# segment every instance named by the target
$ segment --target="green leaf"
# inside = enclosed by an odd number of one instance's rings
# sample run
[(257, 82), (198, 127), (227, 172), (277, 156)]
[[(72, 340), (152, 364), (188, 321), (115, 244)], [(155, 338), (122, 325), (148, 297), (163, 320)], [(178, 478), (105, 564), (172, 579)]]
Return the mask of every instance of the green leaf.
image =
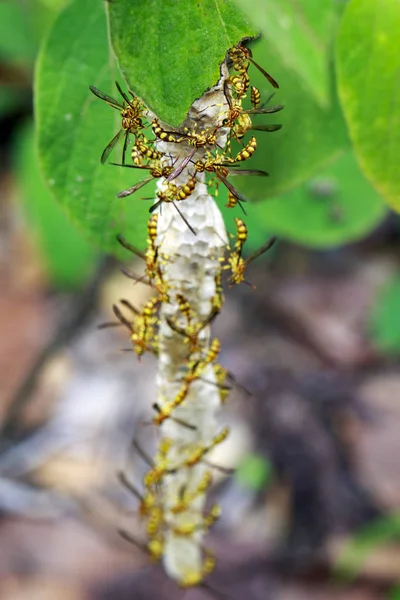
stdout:
[(395, 0), (352, 0), (346, 8), (338, 37), (337, 56), (338, 85), (340, 98), (358, 159), (365, 174), (386, 200), (395, 210), (400, 211), (400, 172), (399, 165), (400, 143), (400, 3)]
[(395, 587), (391, 589), (389, 593), (388, 600), (400, 600), (400, 586), (395, 586)]
[(330, 87), (330, 75), (328, 69), (328, 65), (332, 49), (332, 44), (342, 8), (339, 3), (317, 0), (271, 0), (249, 0), (245, 3), (241, 0), (236, 0), (238, 7), (245, 8), (246, 14), (263, 34), (268, 45), (272, 46), (286, 67), (298, 75), (298, 81), (316, 102), (323, 107), (329, 106), (331, 100)]
[(400, 535), (400, 517), (399, 513), (394, 513), (378, 519), (364, 527), (356, 533), (340, 556), (335, 570), (342, 576), (347, 578), (351, 578), (355, 577), (362, 567), (365, 560), (373, 550), (383, 544), (389, 543), (398, 540)]
[[(36, 74), (36, 94), (35, 99), (40, 163), (47, 183), (74, 223), (80, 226), (87, 236), (105, 250), (112, 252), (118, 251), (115, 235), (119, 232), (137, 245), (144, 244), (146, 237), (146, 224), (148, 216), (148, 203), (140, 200), (140, 193), (123, 199), (115, 198), (118, 192), (136, 183), (144, 175), (140, 170), (119, 168), (112, 165), (101, 165), (100, 158), (103, 149), (121, 127), (121, 117), (119, 111), (113, 109), (89, 91), (89, 83), (118, 98), (118, 93), (111, 83), (114, 79), (111, 75), (104, 2), (88, 0), (77, 0), (59, 14), (40, 53)], [(150, 196), (154, 193), (154, 184), (143, 187), (143, 195)], [(112, 156), (117, 163), (121, 160), (121, 148), (118, 144)]]
[[(297, 76), (287, 69), (283, 62), (272, 50), (266, 40), (254, 44), (253, 51), (254, 59), (278, 81), (280, 88), (271, 101), (271, 105), (284, 104), (285, 108), (279, 113), (268, 115), (260, 115), (254, 118), (254, 123), (282, 123), (282, 129), (272, 133), (255, 131), (258, 146), (253, 158), (244, 164), (244, 168), (266, 170), (270, 175), (268, 180), (257, 177), (235, 178), (235, 185), (250, 199), (258, 201), (283, 193), (305, 181), (323, 169), (349, 147), (346, 128), (339, 104), (332, 90), (331, 104), (330, 108), (321, 108), (311, 95), (300, 88)], [(256, 85), (260, 90), (264, 101), (271, 95), (271, 87), (267, 80), (253, 65), (249, 70), (252, 85)]]
[(12, 0), (3, 0), (0, 4), (0, 58), (4, 61), (17, 62), (21, 62), (32, 59), (35, 55), (36, 47), (30, 20), (27, 17), (27, 11), (23, 4)]
[(94, 265), (95, 255), (94, 249), (87, 244), (68, 220), (53, 199), (40, 174), (35, 151), (33, 125), (29, 124), (20, 131), (18, 136), (15, 155), (16, 161), (16, 173), (21, 193), (21, 197), (31, 232), (33, 232), (47, 272), (51, 280), (56, 286), (64, 288), (74, 288), (85, 282)]
[(265, 242), (266, 232), (271, 232), (280, 237), (312, 247), (326, 247), (351, 242), (365, 235), (383, 219), (387, 212), (387, 208), (376, 191), (372, 188), (360, 170), (352, 152), (347, 152), (332, 165), (313, 178), (286, 194), (259, 204), (246, 205), (248, 216), (249, 240), (251, 245), (256, 247)]
[(271, 477), (272, 473), (271, 464), (263, 456), (255, 454), (247, 454), (242, 461), (236, 470), (235, 475), (236, 481), (244, 487), (254, 490), (259, 490), (263, 488)]
[(67, 4), (68, 0), (40, 0), (41, 4), (48, 8), (49, 9), (54, 12), (56, 12), (62, 8)]
[(220, 63), (224, 60), (227, 50), (238, 43), (242, 38), (255, 36), (257, 31), (243, 16), (231, 0), (182, 0), (178, 3), (174, 0), (120, 0), (109, 3), (110, 30), (112, 42), (120, 67), (133, 91), (164, 121), (172, 125), (179, 125), (183, 120), (192, 102), (217, 82), (220, 76)]
[(400, 277), (396, 277), (387, 284), (379, 296), (371, 314), (370, 324), (372, 337), (373, 341), (383, 350), (389, 353), (399, 355), (400, 353), (400, 322), (399, 318), (400, 296)]

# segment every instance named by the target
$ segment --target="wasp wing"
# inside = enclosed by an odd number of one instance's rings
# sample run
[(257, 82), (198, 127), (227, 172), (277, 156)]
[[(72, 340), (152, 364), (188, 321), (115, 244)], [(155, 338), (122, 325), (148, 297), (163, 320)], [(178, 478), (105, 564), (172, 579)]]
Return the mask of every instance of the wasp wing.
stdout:
[(245, 215), (247, 214), (244, 208), (241, 203), (242, 202), (247, 202), (247, 198), (237, 190), (234, 187), (225, 177), (217, 172), (216, 174), (217, 176), (220, 180), (227, 188), (236, 199), (241, 209)]
[(247, 57), (250, 62), (265, 76), (274, 88), (279, 88), (279, 86), (275, 79), (267, 72), (257, 63), (248, 55)]
[[(127, 189), (122, 191), (117, 194), (117, 197), (120, 198), (126, 197), (134, 193), (142, 187), (154, 179), (152, 176), (150, 177), (145, 179), (139, 182), (133, 186)], [(127, 166), (129, 165), (124, 165)]]
[(106, 94), (94, 86), (90, 85), (89, 88), (92, 93), (99, 98), (105, 101), (111, 106), (117, 109), (122, 111), (123, 107), (120, 102), (119, 102), (110, 96)]
[(238, 169), (236, 170), (232, 168), (234, 166), (230, 167), (230, 175), (236, 176), (240, 175), (251, 176), (269, 176), (269, 173), (262, 170), (256, 170), (258, 169), (250, 170)]
[(243, 202), (247, 202), (247, 198), (240, 192), (228, 181), (226, 177), (217, 172), (216, 174), (217, 176), (220, 180), (228, 189), (232, 194), (234, 197)]
[(197, 150), (195, 146), (188, 154), (178, 165), (171, 173), (167, 178), (168, 183), (169, 182), (173, 180), (181, 174), (184, 169), (193, 157)]
[(258, 108), (254, 108), (247, 111), (243, 111), (247, 114), (268, 114), (278, 112), (284, 108), (284, 106), (282, 105), (276, 105), (269, 107), (264, 107), (264, 105)]
[(172, 203), (180, 216), (187, 226), (191, 232), (195, 235), (197, 235), (196, 231), (195, 231), (181, 211), (178, 207), (175, 202), (172, 202)]
[(269, 132), (273, 132), (278, 130), (282, 128), (282, 124), (267, 125), (265, 124), (258, 124), (256, 125), (252, 125), (251, 130), (264, 131)]
[(113, 149), (121, 137), (124, 133), (124, 129), (120, 129), (118, 132), (112, 139), (106, 147), (103, 152), (100, 160), (102, 164), (106, 163), (107, 160)]

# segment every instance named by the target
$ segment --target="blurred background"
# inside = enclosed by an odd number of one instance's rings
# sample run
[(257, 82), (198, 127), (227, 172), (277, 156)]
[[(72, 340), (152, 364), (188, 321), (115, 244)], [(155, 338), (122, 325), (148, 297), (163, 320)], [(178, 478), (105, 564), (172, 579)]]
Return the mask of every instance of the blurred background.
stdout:
[(222, 342), (221, 363), (234, 374), (233, 390), (220, 420), (230, 426), (233, 434), (218, 450), (214, 462), (236, 471), (232, 477), (216, 471), (212, 497), (222, 505), (222, 516), (209, 537), (218, 558), (218, 565), (208, 587), (182, 592), (139, 549), (120, 540), (116, 529), (124, 527), (140, 540), (142, 533), (135, 517), (136, 501), (118, 482), (117, 473), (123, 469), (137, 486), (148, 465), (132, 447), (132, 437), (151, 455), (155, 434), (147, 424), (154, 395), (155, 360), (145, 355), (140, 362), (127, 349), (130, 341), (120, 328), (98, 328), (111, 319), (111, 304), (124, 296), (139, 306), (150, 292), (122, 275), (120, 262), (90, 246), (64, 216), (41, 177), (35, 148), (32, 91), (35, 61), (41, 40), (63, 2), (56, 0), (0, 2), (0, 349), (0, 600), (84, 600), (230, 597), (251, 600), (400, 599), (400, 436), (400, 317), (400, 218), (389, 211), (361, 173), (350, 149), (323, 170), (273, 201), (279, 208), (271, 211), (268, 231), (260, 217), (261, 205), (248, 210), (249, 254), (272, 233), (279, 235), (277, 245), (249, 267), (248, 278), (257, 290), (245, 285), (228, 291), (226, 305), (213, 330)]

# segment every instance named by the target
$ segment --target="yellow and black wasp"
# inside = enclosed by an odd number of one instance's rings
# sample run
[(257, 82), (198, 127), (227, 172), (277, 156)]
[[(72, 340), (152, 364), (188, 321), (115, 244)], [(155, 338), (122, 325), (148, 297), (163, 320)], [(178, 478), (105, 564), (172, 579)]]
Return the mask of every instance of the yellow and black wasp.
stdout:
[(240, 45), (231, 48), (228, 53), (233, 65), (233, 68), (241, 74), (246, 73), (248, 68), (248, 63), (246, 66), (246, 61), (252, 63), (264, 76), (270, 83), (274, 88), (279, 88), (279, 86), (275, 79), (267, 72), (253, 59), (251, 50), (250, 49)]
[(94, 86), (90, 85), (89, 88), (94, 95), (103, 100), (113, 108), (120, 111), (122, 121), (121, 128), (105, 148), (101, 156), (101, 163), (104, 164), (115, 146), (120, 139), (124, 136), (124, 143), (122, 157), (122, 163), (125, 164), (126, 151), (128, 146), (129, 134), (137, 135), (144, 127), (143, 119), (145, 118), (145, 108), (141, 101), (130, 91), (129, 92), (132, 98), (129, 98), (122, 89), (118, 82), (115, 82), (117, 88), (123, 99), (122, 103), (110, 96), (106, 94)]

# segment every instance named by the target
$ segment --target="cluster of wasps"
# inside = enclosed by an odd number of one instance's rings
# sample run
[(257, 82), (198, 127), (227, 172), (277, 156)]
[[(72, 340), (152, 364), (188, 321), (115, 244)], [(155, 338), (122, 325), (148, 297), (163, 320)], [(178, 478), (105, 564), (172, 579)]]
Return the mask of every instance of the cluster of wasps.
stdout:
[[(228, 55), (231, 66), (235, 74), (226, 79), (224, 90), (228, 108), (220, 124), (212, 130), (185, 129), (184, 131), (169, 131), (163, 128), (157, 118), (149, 122), (149, 111), (141, 101), (130, 91), (128, 97), (117, 82), (117, 88), (123, 99), (122, 103), (109, 96), (93, 86), (90, 86), (91, 92), (120, 112), (122, 120), (121, 128), (105, 148), (101, 156), (101, 162), (105, 163), (119, 140), (124, 137), (122, 163), (111, 163), (126, 168), (148, 170), (149, 176), (116, 195), (121, 198), (131, 195), (153, 180), (159, 178), (164, 178), (166, 182), (165, 188), (157, 193), (159, 200), (149, 209), (152, 213), (165, 202), (178, 202), (186, 199), (192, 194), (197, 182), (197, 174), (206, 172), (212, 174), (227, 187), (229, 197), (228, 206), (232, 207), (247, 201), (244, 195), (235, 188), (227, 178), (231, 175), (245, 175), (268, 176), (267, 172), (260, 170), (238, 170), (242, 162), (252, 157), (257, 148), (257, 141), (253, 134), (245, 144), (244, 137), (249, 131), (264, 131), (269, 132), (279, 130), (281, 125), (252, 124), (252, 115), (276, 113), (282, 109), (282, 105), (268, 106), (273, 94), (262, 104), (260, 91), (255, 86), (251, 86), (248, 71), (250, 63), (256, 66), (274, 87), (278, 88), (276, 81), (259, 65), (255, 62), (249, 49), (240, 45), (229, 49)], [(184, 144), (189, 148), (186, 156), (178, 164), (174, 164), (173, 157), (159, 150), (158, 146), (160, 141), (175, 144)], [(225, 127), (229, 130), (229, 137), (224, 149), (217, 144), (217, 132)], [(189, 176), (185, 184), (177, 185), (172, 182), (189, 166)], [(126, 157), (130, 135), (134, 138), (131, 153), (132, 164), (126, 164)], [(250, 87), (251, 108), (247, 109), (243, 108), (243, 101), (247, 96)], [(241, 149), (236, 153), (232, 153), (232, 140), (239, 142)], [(154, 136), (150, 141), (143, 132), (151, 127)], [(203, 149), (202, 157), (195, 161), (196, 151)]]
[[(230, 285), (246, 282), (245, 271), (249, 263), (272, 246), (273, 238), (246, 260), (241, 256), (247, 237), (247, 228), (242, 218), (236, 218), (236, 237), (221, 262), (221, 267), (215, 279), (215, 294), (211, 301), (210, 314), (201, 320), (182, 292), (174, 291), (163, 278), (164, 268), (169, 258), (163, 255), (157, 243), (158, 210), (166, 203), (172, 203), (192, 232), (196, 233), (177, 205), (193, 194), (200, 173), (212, 174), (212, 183), (225, 185), (228, 190), (228, 207), (232, 208), (238, 205), (244, 211), (245, 196), (234, 187), (228, 178), (234, 174), (266, 176), (266, 171), (240, 169), (241, 164), (251, 158), (257, 149), (257, 141), (252, 131), (276, 131), (281, 125), (253, 125), (252, 115), (275, 113), (282, 109), (282, 105), (268, 106), (272, 95), (262, 104), (259, 89), (250, 85), (249, 68), (252, 63), (262, 73), (274, 88), (278, 87), (276, 81), (259, 65), (255, 62), (249, 49), (239, 44), (228, 51), (228, 62), (232, 73), (223, 86), (227, 106), (217, 126), (209, 130), (189, 129), (170, 131), (164, 128), (157, 118), (150, 120), (149, 113), (144, 104), (131, 91), (129, 96), (116, 84), (123, 101), (119, 102), (91, 85), (91, 92), (120, 112), (122, 120), (121, 128), (105, 148), (101, 156), (101, 162), (105, 163), (118, 142), (123, 139), (122, 162), (113, 164), (125, 168), (142, 169), (148, 171), (148, 176), (131, 187), (117, 194), (121, 198), (131, 195), (155, 179), (163, 178), (163, 185), (157, 190), (157, 199), (150, 209), (146, 251), (142, 252), (118, 235), (121, 245), (144, 260), (145, 275), (141, 278), (126, 272), (129, 277), (142, 280), (155, 290), (156, 294), (139, 310), (126, 299), (113, 307), (116, 319), (128, 329), (134, 352), (140, 357), (146, 352), (158, 355), (159, 308), (163, 302), (170, 303), (172, 294), (178, 309), (176, 317), (167, 319), (170, 329), (182, 338), (187, 348), (187, 357), (175, 397), (153, 405), (154, 413), (152, 424), (159, 426), (171, 419), (183, 427), (195, 430), (196, 425), (179, 418), (175, 411), (184, 405), (195, 383), (204, 378), (211, 368), (219, 391), (221, 403), (225, 402), (234, 377), (217, 362), (221, 343), (216, 337), (205, 347), (202, 333), (220, 311), (223, 303), (222, 274), (228, 270)], [(207, 464), (208, 454), (228, 436), (228, 428), (219, 431), (207, 445), (196, 444), (179, 461), (172, 464), (168, 454), (173, 440), (162, 438), (156, 457), (152, 460), (136, 447), (151, 467), (143, 481), (144, 493), (139, 492), (121, 472), (120, 481), (139, 499), (139, 513), (145, 522), (148, 540), (146, 550), (155, 561), (163, 556), (166, 530), (177, 536), (190, 537), (197, 531), (205, 531), (218, 519), (219, 509), (216, 505), (209, 512), (190, 519), (185, 519), (196, 499), (205, 493), (212, 483), (212, 474), (208, 468), (190, 489), (184, 487), (177, 496), (175, 504), (169, 507), (168, 513), (164, 510), (160, 492), (164, 478), (182, 469), (190, 469), (201, 463)], [(205, 549), (202, 573), (188, 574), (182, 585), (193, 585), (199, 583), (213, 569), (215, 561), (211, 552)], [(179, 152), (180, 160), (162, 150), (175, 145), (187, 148), (187, 154)], [(227, 132), (224, 148), (219, 145), (219, 134), (222, 130)], [(133, 135), (130, 165), (126, 161), (129, 142)], [(251, 108), (243, 108), (243, 100), (250, 95)], [(131, 542), (138, 543), (125, 531), (120, 534)], [(150, 140), (144, 132), (151, 128), (154, 137)], [(237, 142), (240, 150), (233, 152), (233, 142)], [(183, 517), (178, 522), (170, 515)], [(187, 172), (189, 177), (180, 182)], [(246, 133), (251, 137), (245, 141)]]

